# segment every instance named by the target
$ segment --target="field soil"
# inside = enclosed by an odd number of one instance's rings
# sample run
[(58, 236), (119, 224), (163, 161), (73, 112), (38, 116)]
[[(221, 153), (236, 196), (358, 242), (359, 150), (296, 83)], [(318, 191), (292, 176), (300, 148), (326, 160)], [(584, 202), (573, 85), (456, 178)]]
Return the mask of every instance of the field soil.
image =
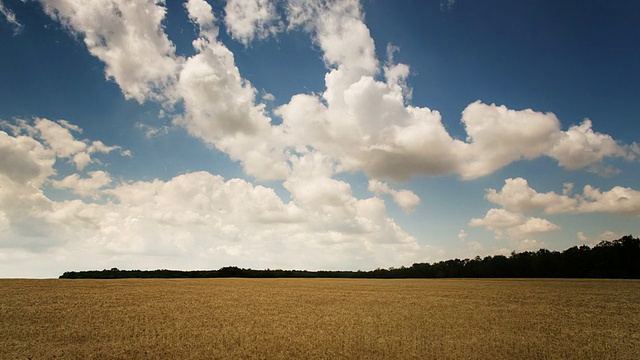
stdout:
[(640, 281), (622, 280), (450, 279), (388, 280), (344, 279), (145, 279), (109, 280), (8, 280), (0, 280), (0, 359), (638, 359), (640, 352)]

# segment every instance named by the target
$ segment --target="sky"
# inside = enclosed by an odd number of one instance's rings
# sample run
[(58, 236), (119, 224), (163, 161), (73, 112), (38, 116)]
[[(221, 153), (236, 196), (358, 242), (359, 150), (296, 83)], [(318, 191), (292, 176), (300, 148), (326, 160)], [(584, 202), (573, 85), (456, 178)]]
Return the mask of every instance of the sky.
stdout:
[(640, 233), (640, 152), (637, 102), (640, 97), (640, 5), (638, 1), (464, 0), (214, 0), (165, 1), (137, 0), (0, 0), (0, 277), (57, 277), (65, 271), (111, 268), (132, 269), (214, 269), (231, 265), (259, 269), (356, 270), (408, 266), (414, 263), (546, 249), (559, 250)]

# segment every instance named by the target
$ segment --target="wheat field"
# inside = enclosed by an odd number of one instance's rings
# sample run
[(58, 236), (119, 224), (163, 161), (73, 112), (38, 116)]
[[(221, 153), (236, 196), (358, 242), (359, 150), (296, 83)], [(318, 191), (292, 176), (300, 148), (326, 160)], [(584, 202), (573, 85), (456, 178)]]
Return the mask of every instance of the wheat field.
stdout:
[(476, 279), (416, 280), (314, 279), (183, 279), (53, 280), (0, 280), (0, 359), (638, 359), (640, 352), (640, 281), (608, 280), (482, 280)]

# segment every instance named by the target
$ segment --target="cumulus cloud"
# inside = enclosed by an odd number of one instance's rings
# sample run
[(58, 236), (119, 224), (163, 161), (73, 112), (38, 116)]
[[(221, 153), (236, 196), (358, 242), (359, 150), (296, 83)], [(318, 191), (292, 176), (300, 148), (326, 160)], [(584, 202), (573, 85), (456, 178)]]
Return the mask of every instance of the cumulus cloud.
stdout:
[[(246, 173), (260, 179), (286, 179), (291, 173), (290, 157), (297, 157), (301, 149), (311, 149), (331, 158), (337, 165), (335, 171), (362, 171), (374, 179), (402, 181), (418, 175), (439, 175), (456, 174), (465, 179), (473, 179), (490, 174), (516, 161), (548, 156), (557, 160), (559, 165), (568, 169), (588, 168), (601, 173), (616, 171), (600, 164), (608, 157), (635, 158), (634, 147), (618, 145), (610, 136), (593, 131), (589, 120), (564, 132), (556, 115), (527, 109), (517, 110), (478, 101), (468, 105), (463, 111), (461, 121), (468, 135), (464, 141), (453, 138), (444, 126), (439, 112), (428, 108), (409, 105), (411, 90), (406, 81), (410, 73), (409, 65), (394, 63), (393, 54), (398, 49), (391, 45), (387, 47), (387, 61), (381, 66), (375, 54), (375, 44), (365, 23), (361, 3), (357, 0), (289, 0), (284, 3), (285, 20), (290, 31), (298, 29), (308, 32), (320, 50), (327, 68), (324, 91), (320, 94), (299, 94), (273, 112), (282, 119), (281, 125), (274, 125), (257, 97), (258, 91), (241, 75), (231, 51), (219, 40), (215, 14), (209, 4), (202, 0), (190, 0), (184, 5), (189, 17), (198, 27), (198, 36), (193, 43), (196, 54), (186, 59), (177, 56), (161, 25), (166, 11), (163, 3), (144, 0), (126, 2), (113, 0), (100, 5), (70, 0), (42, 0), (48, 14), (82, 36), (90, 52), (105, 63), (107, 76), (119, 84), (125, 96), (139, 100), (184, 101), (184, 113), (174, 116), (174, 124), (185, 127), (189, 133), (241, 163)], [(279, 31), (281, 17), (271, 0), (234, 0), (226, 3), (224, 20), (231, 35), (245, 43)]]
[(363, 66), (341, 66), (328, 72), (325, 79), (327, 88), (322, 97), (301, 94), (293, 97), (290, 102), (276, 109), (276, 114), (284, 120), (281, 126), (288, 144), (307, 144), (335, 159), (340, 163), (339, 171), (363, 171), (372, 177), (401, 181), (418, 174), (441, 175), (454, 172), (459, 162), (459, 152), (465, 144), (451, 138), (442, 123), (440, 114), (427, 108), (405, 107), (404, 89), (399, 83), (406, 72), (398, 72), (392, 78), (394, 83), (375, 80)]
[[(560, 166), (572, 169), (593, 165), (611, 156), (629, 157), (630, 151), (618, 145), (607, 135), (592, 132), (588, 120), (579, 127), (572, 127), (566, 132), (561, 130), (560, 123), (555, 114), (538, 112), (530, 109), (518, 110), (477, 101), (471, 104), (463, 111), (461, 121), (468, 135), (466, 141), (455, 140), (444, 127), (440, 113), (427, 108), (407, 105), (411, 92), (406, 83), (410, 70), (407, 65), (393, 63), (394, 46), (388, 45), (388, 62), (383, 66), (385, 81), (376, 80), (375, 76), (379, 70), (374, 45), (367, 28), (362, 21), (362, 11), (357, 1), (338, 2), (305, 0), (288, 2), (288, 19), (292, 27), (301, 27), (314, 34), (314, 39), (321, 49), (329, 70), (325, 78), (326, 89), (320, 96), (299, 94), (293, 97), (290, 102), (276, 109), (276, 114), (283, 119), (282, 127), (290, 144), (306, 144), (336, 159), (340, 164), (338, 170), (363, 171), (371, 177), (399, 181), (418, 175), (436, 175), (457, 174), (464, 179), (473, 179), (490, 174), (516, 161), (550, 156), (558, 160)], [(580, 163), (571, 160), (563, 149), (578, 147), (586, 154)], [(589, 140), (588, 144), (573, 135), (581, 131)]]
[(516, 212), (527, 212), (541, 209), (548, 214), (561, 213), (614, 213), (640, 215), (640, 191), (628, 187), (616, 186), (606, 192), (589, 185), (584, 186), (582, 194), (572, 195), (573, 184), (565, 184), (562, 195), (553, 192), (539, 193), (528, 185), (527, 179), (519, 178), (505, 180), (505, 184), (501, 190), (487, 189), (487, 200), (502, 206), (505, 210)]
[(580, 199), (577, 211), (583, 213), (601, 212), (608, 213), (616, 213), (640, 215), (640, 191), (626, 187), (616, 186), (608, 191), (602, 191), (587, 184), (583, 190), (583, 194)]
[(37, 249), (54, 240), (37, 241), (38, 236), (47, 233), (46, 223), (41, 216), (43, 212), (51, 208), (51, 202), (44, 194), (41, 188), (50, 176), (55, 174), (54, 166), (56, 159), (55, 152), (43, 144), (27, 135), (13, 135), (0, 130), (0, 185), (0, 249), (10, 246), (17, 239), (21, 239), (22, 246), (27, 246)]
[(207, 7), (211, 15), (211, 6), (201, 0), (197, 1), (191, 0), (188, 4), (198, 3), (203, 4), (201, 7), (187, 6), (187, 10), (197, 12), (190, 12), (190, 17), (203, 30), (195, 43), (198, 53), (187, 60), (180, 74), (179, 90), (185, 102), (186, 116), (181, 122), (196, 135), (214, 142), (220, 137), (242, 133), (251, 135), (266, 129), (269, 121), (262, 112), (262, 107), (254, 105), (256, 91), (251, 85), (241, 77), (238, 69), (235, 65), (233, 53), (213, 36), (217, 36), (217, 31), (210, 33), (215, 26), (212, 22), (213, 16), (207, 17), (202, 7)]
[[(520, 213), (516, 213), (503, 209), (490, 209), (483, 218), (474, 218), (469, 221), (468, 225), (472, 227), (483, 227), (493, 232), (497, 240), (507, 241), (512, 248), (518, 251), (530, 251), (539, 249), (544, 247), (544, 243), (532, 238), (534, 235), (551, 232), (559, 231), (561, 227), (545, 219), (534, 217), (528, 217)], [(468, 242), (467, 245), (471, 250), (471, 246), (481, 251), (482, 246), (477, 246), (472, 242)], [(503, 251), (497, 250), (500, 254)], [(505, 254), (510, 253), (507, 250)]]
[[(489, 175), (513, 162), (549, 156), (565, 169), (596, 168), (609, 157), (634, 158), (639, 152), (637, 144), (622, 146), (609, 136), (595, 132), (589, 119), (564, 131), (556, 115), (527, 109), (518, 110), (479, 101), (467, 105), (460, 117), (467, 139), (455, 139), (444, 126), (440, 112), (410, 104), (409, 65), (394, 62), (394, 46), (387, 46), (387, 61), (381, 66), (359, 0), (289, 0), (284, 3), (286, 28), (308, 32), (321, 53), (327, 69), (324, 91), (318, 94), (298, 94), (273, 111), (283, 122), (274, 125), (252, 84), (241, 76), (232, 52), (219, 39), (218, 18), (205, 0), (190, 0), (183, 6), (190, 20), (197, 26), (197, 38), (192, 42), (195, 54), (186, 58), (178, 57), (162, 26), (166, 11), (163, 1), (139, 0), (135, 1), (113, 0), (98, 4), (76, 0), (41, 0), (46, 13), (83, 39), (90, 53), (105, 63), (105, 75), (119, 85), (125, 97), (142, 101), (160, 101), (169, 112), (173, 103), (182, 102), (179, 110), (172, 112), (173, 124), (184, 127), (190, 134), (241, 163), (246, 173), (260, 180), (281, 179), (292, 200), (284, 203), (273, 190), (236, 179), (226, 180), (207, 173), (184, 174), (171, 180), (114, 184), (106, 172), (70, 175), (50, 183), (86, 198), (106, 194), (105, 203), (87, 203), (80, 199), (54, 203), (43, 196), (39, 186), (54, 175), (53, 163), (57, 157), (74, 163), (79, 172), (94, 161), (90, 155), (120, 149), (76, 138), (81, 129), (65, 121), (40, 119), (11, 126), (15, 136), (0, 132), (0, 149), (10, 160), (28, 154), (28, 161), (18, 167), (0, 165), (5, 181), (17, 184), (16, 179), (32, 179), (31, 187), (20, 190), (32, 197), (46, 215), (42, 220), (67, 232), (83, 231), (88, 244), (98, 244), (98, 249), (118, 254), (151, 252), (197, 254), (214, 259), (250, 257), (263, 264), (291, 264), (297, 254), (301, 264), (381, 264), (391, 257), (397, 259), (414, 257), (419, 248), (414, 238), (403, 232), (387, 214), (384, 201), (377, 197), (359, 199), (353, 196), (350, 184), (333, 177), (339, 172), (362, 171), (372, 179), (368, 188), (377, 195), (389, 194), (407, 212), (419, 205), (420, 197), (407, 190), (395, 190), (381, 180), (402, 181), (418, 175), (457, 175), (466, 180)], [(586, 186), (582, 195), (573, 195), (569, 185), (562, 194), (537, 192), (523, 179), (508, 179), (500, 192), (489, 188), (486, 199), (503, 207), (471, 220), (469, 226), (482, 226), (496, 233), (496, 237), (517, 239), (522, 247), (540, 245), (531, 236), (560, 229), (546, 219), (524, 216), (525, 212), (542, 210), (548, 213), (593, 212), (638, 213), (635, 189), (617, 187), (605, 192)], [(262, 0), (229, 0), (223, 18), (230, 35), (244, 44), (280, 31), (280, 17), (273, 2)], [(9, 227), (16, 217), (6, 212), (0, 216), (0, 227)], [(151, 136), (161, 131), (140, 125)], [(265, 93), (263, 100), (274, 101)]]
[(486, 199), (491, 202), (500, 205), (508, 211), (519, 212), (525, 212), (543, 209), (547, 213), (554, 213), (573, 212), (577, 204), (577, 200), (569, 196), (573, 185), (571, 184), (565, 184), (565, 188), (562, 196), (553, 192), (543, 193), (539, 193), (530, 187), (526, 179), (520, 178), (510, 178), (505, 180), (505, 184), (499, 192), (494, 189), (487, 189)]
[[(560, 230), (558, 226), (545, 219), (525, 216), (525, 213), (541, 210), (548, 214), (568, 213), (572, 214), (589, 213), (602, 213), (640, 215), (640, 191), (631, 188), (616, 186), (608, 191), (602, 191), (589, 185), (584, 186), (582, 194), (573, 194), (573, 184), (566, 183), (561, 195), (554, 192), (540, 193), (529, 186), (527, 180), (520, 178), (510, 178), (505, 180), (505, 184), (501, 190), (487, 189), (486, 194), (487, 200), (503, 207), (489, 210), (483, 218), (472, 218), (467, 225), (477, 227), (484, 227), (488, 230), (493, 231), (497, 239), (505, 240), (520, 241), (519, 245), (523, 245), (522, 240), (527, 239), (532, 245), (535, 240), (531, 238), (534, 234)], [(587, 242), (588, 238), (581, 231), (577, 237), (583, 242)]]
[[(118, 214), (123, 217), (134, 217), (139, 220), (133, 232), (143, 235), (142, 231), (165, 232), (183, 235), (173, 237), (174, 246), (184, 246), (189, 252), (199, 248), (205, 253), (229, 256), (240, 262), (244, 256), (261, 260), (266, 265), (285, 264), (292, 266), (318, 266), (322, 263), (335, 267), (344, 266), (352, 260), (358, 263), (358, 259), (347, 259), (359, 255), (361, 264), (390, 261), (389, 256), (397, 256), (405, 252), (414, 252), (419, 249), (415, 239), (403, 232), (386, 214), (384, 203), (375, 198), (360, 200), (353, 197), (348, 184), (329, 178), (315, 178), (315, 183), (293, 180), (285, 185), (292, 193), (292, 201), (284, 203), (272, 189), (253, 185), (241, 179), (225, 179), (202, 171), (179, 176), (167, 182), (139, 182), (119, 186), (110, 191), (117, 199)], [(190, 239), (191, 244), (180, 244), (180, 238)], [(229, 254), (228, 249), (236, 248), (236, 253)], [(392, 249), (393, 253), (383, 256), (384, 252)], [(317, 188), (317, 193), (311, 192), (310, 188)], [(144, 248), (154, 244), (143, 244)]]
[[(436, 175), (457, 174), (468, 180), (488, 175), (516, 161), (549, 156), (559, 160), (559, 165), (571, 169), (589, 166), (593, 169), (607, 157), (633, 158), (632, 152), (614, 142), (608, 135), (586, 131), (596, 140), (584, 145), (581, 139), (566, 135), (576, 132), (574, 126), (567, 132), (562, 131), (556, 115), (537, 112), (529, 109), (518, 111), (509, 109), (504, 106), (489, 105), (478, 102), (472, 103), (463, 111), (462, 120), (468, 135), (466, 142), (454, 139), (444, 127), (440, 113), (429, 109), (405, 105), (405, 91), (401, 85), (402, 76), (388, 78), (396, 83), (378, 81), (368, 76), (361, 76), (356, 80), (330, 76), (340, 74), (340, 68), (327, 74), (327, 90), (321, 98), (311, 95), (296, 95), (286, 104), (275, 110), (283, 119), (283, 127), (291, 142), (308, 144), (336, 158), (341, 164), (341, 170), (362, 171), (373, 177), (401, 181), (417, 175)], [(581, 148), (582, 161), (571, 161), (572, 156), (557, 149), (573, 146)]]
[(631, 155), (610, 136), (605, 134), (597, 133), (592, 130), (592, 123), (589, 119), (585, 119), (580, 125), (571, 126), (568, 131), (561, 133), (560, 138), (552, 148), (547, 151), (548, 155), (558, 161), (559, 165), (571, 170), (578, 169), (601, 161), (606, 157), (616, 156), (617, 157), (628, 157)]
[[(175, 261), (189, 261), (190, 266), (216, 267), (231, 264), (258, 267), (321, 268), (370, 268), (415, 260), (421, 249), (414, 238), (404, 232), (387, 216), (383, 200), (373, 198), (358, 200), (351, 195), (349, 185), (332, 179), (323, 178), (312, 184), (327, 190), (324, 195), (338, 193), (335, 198), (316, 197), (309, 191), (306, 182), (289, 185), (294, 194), (292, 202), (283, 202), (272, 189), (253, 185), (241, 179), (226, 179), (204, 172), (196, 172), (178, 176), (165, 182), (160, 180), (119, 184), (105, 191), (114, 199), (105, 203), (88, 203), (78, 200), (55, 202), (47, 199), (49, 206), (40, 205), (37, 217), (46, 224), (51, 236), (63, 239), (69, 244), (65, 248), (72, 254), (79, 250), (90, 248), (94, 255), (113, 258), (131, 255), (158, 256), (158, 261), (149, 266), (164, 266), (163, 257), (171, 257)], [(33, 250), (26, 244), (4, 237), (4, 233), (0, 233), (4, 246)], [(65, 186), (77, 186), (83, 179), (65, 177)], [(86, 191), (91, 191), (100, 186), (98, 174), (92, 174), (94, 184)], [(37, 214), (21, 215), (27, 221)]]
[(78, 0), (40, 0), (47, 14), (60, 22), (72, 32), (82, 37), (90, 53), (106, 64), (105, 75), (117, 83), (125, 96), (141, 103), (148, 99), (172, 102), (176, 100), (172, 90), (181, 59), (175, 55), (175, 47), (164, 32), (162, 22), (166, 13), (164, 1), (144, 0), (113, 0), (98, 2)]
[(178, 92), (184, 101), (185, 115), (174, 118), (174, 123), (186, 128), (190, 134), (226, 153), (234, 160), (241, 162), (246, 172), (260, 179), (285, 178), (288, 171), (285, 154), (276, 141), (276, 129), (271, 127), (269, 118), (265, 115), (265, 104), (256, 104), (257, 91), (249, 82), (242, 78), (235, 62), (233, 53), (223, 44), (217, 40), (218, 29), (213, 22), (212, 8), (202, 0), (191, 0), (187, 6), (190, 18), (199, 26), (199, 37), (194, 43), (197, 53), (185, 61), (180, 73)]
[(376, 180), (370, 180), (368, 186), (369, 191), (373, 192), (377, 195), (389, 194), (393, 197), (393, 201), (403, 209), (407, 213), (413, 212), (418, 205), (420, 204), (421, 200), (416, 194), (409, 190), (395, 190), (390, 188), (386, 183)]
[(375, 56), (375, 46), (369, 30), (363, 21), (363, 13), (360, 2), (356, 0), (337, 1), (333, 0), (287, 0), (286, 5), (289, 29), (302, 28), (312, 34), (314, 40), (321, 49), (326, 64), (330, 67), (342, 67), (343, 71), (339, 73), (334, 73), (333, 77), (341, 77), (347, 69), (355, 70), (357, 76), (366, 73), (371, 74), (377, 72), (378, 62)]
[(46, 247), (58, 245), (55, 232), (51, 232), (47, 222), (43, 217), (46, 212), (51, 210), (52, 204), (35, 182), (25, 182), (16, 181), (4, 173), (4, 169), (0, 169), (0, 206), (0, 249), (10, 247), (21, 247), (36, 250)]
[(225, 6), (225, 16), (224, 20), (229, 34), (233, 38), (247, 45), (255, 38), (259, 39), (263, 39), (280, 31), (283, 27), (279, 14), (276, 10), (274, 2), (270, 0), (228, 0)]
[(460, 172), (463, 177), (468, 179), (475, 178), (489, 174), (502, 167), (522, 158), (531, 159), (539, 157), (556, 142), (556, 138), (560, 132), (560, 124), (555, 115), (536, 112), (530, 109), (519, 111), (509, 109), (504, 106), (487, 105), (477, 101), (466, 107), (462, 114), (462, 121), (468, 135), (467, 140), (469, 144), (465, 148), (464, 160)]
[(93, 171), (88, 172), (89, 178), (82, 178), (77, 174), (73, 174), (66, 177), (61, 180), (54, 180), (51, 182), (53, 187), (61, 189), (68, 189), (78, 195), (85, 197), (98, 197), (98, 190), (107, 186), (112, 182), (110, 175), (104, 171)]
[(56, 156), (64, 158), (70, 158), (71, 156), (83, 151), (87, 148), (87, 144), (82, 141), (76, 140), (68, 127), (50, 120), (41, 118), (37, 118), (35, 121), (34, 127), (38, 132), (40, 136), (44, 141), (56, 154)]
[(80, 154), (89, 154), (96, 151), (107, 152), (115, 149), (98, 141), (76, 140), (70, 131), (81, 132), (78, 127), (64, 120), (56, 122), (38, 118), (31, 122), (17, 119), (14, 124), (2, 123), (3, 127), (11, 129), (12, 134), (0, 130), (0, 207), (0, 248), (18, 248), (38, 251), (62, 245), (65, 241), (64, 229), (49, 220), (49, 216), (54, 210), (56, 203), (48, 198), (43, 190), (44, 186), (50, 183), (53, 187), (64, 188), (82, 196), (95, 196), (97, 190), (109, 184), (110, 180), (108, 174), (102, 171), (89, 172), (89, 178), (82, 178), (77, 174), (70, 175), (59, 181), (51, 179), (57, 172), (54, 166), (58, 159), (74, 159)]
[(331, 66), (337, 66), (355, 70), (360, 69), (369, 73), (377, 72), (378, 62), (375, 56), (375, 46), (369, 30), (363, 21), (363, 16), (360, 2), (356, 0), (349, 0), (345, 1), (328, 1), (318, 13), (316, 18), (312, 19), (315, 29), (315, 38), (323, 52), (323, 56), (327, 64)]
[(40, 140), (44, 146), (54, 154), (54, 158), (59, 158), (66, 159), (74, 164), (78, 170), (82, 170), (88, 165), (94, 162), (91, 155), (95, 153), (109, 153), (115, 150), (119, 150), (123, 156), (130, 156), (130, 152), (125, 150), (118, 146), (108, 146), (100, 141), (93, 141), (77, 139), (74, 133), (78, 134), (82, 132), (80, 128), (64, 120), (53, 121), (45, 118), (36, 118), (31, 122), (24, 120), (17, 120), (15, 124), (9, 124), (5, 121), (2, 125), (9, 128), (17, 135), (28, 135), (29, 141), (33, 141)]
[(7, 177), (12, 182), (25, 184), (29, 183), (39, 187), (45, 180), (45, 179), (55, 173), (53, 166), (56, 159), (55, 152), (47, 148), (34, 139), (28, 136), (13, 136), (3, 131), (0, 131), (0, 159), (0, 173)]
[(206, 28), (215, 26), (214, 22), (216, 19), (211, 7), (206, 1), (202, 0), (190, 0), (192, 1), (187, 1), (184, 5), (188, 13), (190, 18), (195, 22), (202, 28)]
[(531, 245), (535, 240), (529, 238), (533, 235), (561, 230), (559, 226), (545, 219), (534, 217), (527, 217), (520, 213), (511, 212), (505, 209), (490, 209), (483, 218), (472, 218), (467, 225), (474, 227), (484, 227), (489, 230), (494, 232), (496, 239), (505, 240), (517, 240), (521, 248), (526, 245)]
[[(56, 125), (79, 134), (81, 129), (67, 122), (51, 122), (40, 126), (18, 121), (21, 134), (0, 133), (0, 155), (9, 162), (0, 162), (0, 248), (3, 254), (10, 252), (24, 252), (28, 259), (56, 252), (60, 259), (45, 259), (49, 264), (60, 260), (59, 267), (65, 270), (81, 254), (97, 261), (102, 258), (107, 267), (116, 259), (137, 256), (126, 266), (139, 266), (139, 256), (157, 257), (146, 261), (149, 266), (212, 267), (233, 264), (256, 267), (323, 268), (337, 269), (354, 268), (366, 269), (416, 261), (422, 258), (422, 249), (415, 238), (404, 232), (387, 213), (384, 201), (376, 197), (357, 199), (348, 183), (332, 178), (335, 164), (322, 154), (311, 151), (293, 159), (292, 174), (283, 185), (292, 196), (286, 203), (270, 188), (252, 184), (242, 179), (226, 179), (206, 172), (187, 173), (166, 181), (158, 180), (114, 183), (109, 174), (102, 170), (71, 174), (57, 180), (54, 165), (57, 158), (73, 156), (74, 151), (82, 151), (81, 145), (71, 152), (63, 152), (54, 145), (60, 138), (72, 144), (78, 139), (67, 139), (66, 133), (46, 132), (58, 135), (45, 137), (40, 130)], [(42, 189), (48, 184), (55, 188), (67, 190), (80, 198), (61, 201), (49, 199)], [(85, 148), (101, 142), (82, 140)], [(84, 266), (102, 266), (92, 263)], [(99, 201), (89, 202), (86, 197)]]

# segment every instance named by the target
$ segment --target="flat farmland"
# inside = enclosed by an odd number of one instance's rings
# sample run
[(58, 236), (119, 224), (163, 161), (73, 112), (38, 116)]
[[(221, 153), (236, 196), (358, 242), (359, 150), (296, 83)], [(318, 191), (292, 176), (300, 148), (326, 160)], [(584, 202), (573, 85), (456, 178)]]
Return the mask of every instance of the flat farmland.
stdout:
[(640, 281), (612, 280), (517, 280), (453, 279), (439, 280), (291, 279), (138, 279), (116, 280), (8, 280), (0, 280), (0, 359), (638, 359), (640, 352)]

